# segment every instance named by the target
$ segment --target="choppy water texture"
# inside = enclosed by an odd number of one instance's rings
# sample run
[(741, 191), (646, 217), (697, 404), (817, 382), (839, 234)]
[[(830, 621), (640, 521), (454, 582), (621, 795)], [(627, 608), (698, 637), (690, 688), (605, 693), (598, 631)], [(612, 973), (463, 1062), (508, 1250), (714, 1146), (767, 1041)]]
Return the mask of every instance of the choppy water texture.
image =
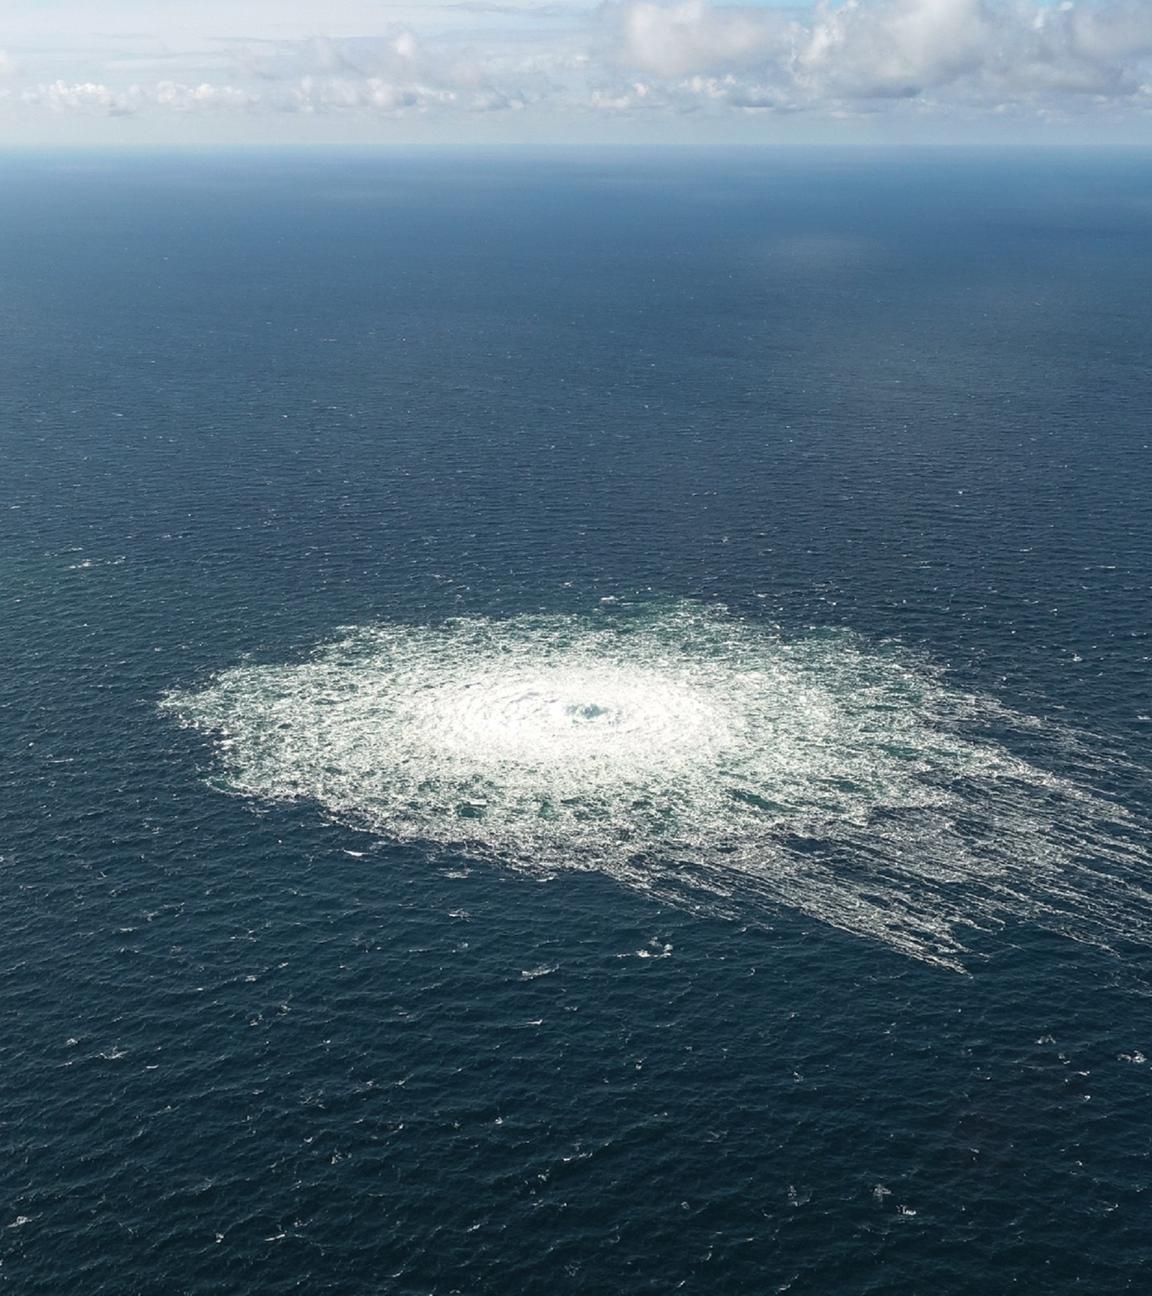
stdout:
[[(1114, 936), (1140, 937), (1149, 926), (1149, 894), (1140, 884), (1146, 836), (1123, 810), (1051, 771), (1012, 755), (1005, 739), (1037, 725), (988, 699), (958, 692), (925, 665), (909, 665), (894, 651), (871, 651), (851, 634), (813, 634), (791, 641), (722, 613), (682, 604), (640, 614), (457, 620), (436, 628), (378, 626), (352, 631), (299, 665), (236, 667), (202, 692), (171, 694), (164, 706), (215, 737), (230, 789), (275, 801), (306, 797), (343, 821), (399, 841), (480, 856), (527, 870), (593, 869), (675, 902), (749, 916), (769, 906), (788, 905), (837, 928), (883, 941), (908, 954), (960, 968), (964, 928), (990, 928), (1006, 919), (1033, 922), (1104, 945)], [(1066, 758), (1074, 738), (1049, 724), (1053, 751)]]
[(1147, 897), (1152, 740), (1152, 379), (1152, 161), (1138, 156), (857, 152), (693, 157), (7, 157), (0, 168), (0, 1289), (21, 1296), (794, 1296), (1145, 1296), (1152, 1267), (1152, 954)]

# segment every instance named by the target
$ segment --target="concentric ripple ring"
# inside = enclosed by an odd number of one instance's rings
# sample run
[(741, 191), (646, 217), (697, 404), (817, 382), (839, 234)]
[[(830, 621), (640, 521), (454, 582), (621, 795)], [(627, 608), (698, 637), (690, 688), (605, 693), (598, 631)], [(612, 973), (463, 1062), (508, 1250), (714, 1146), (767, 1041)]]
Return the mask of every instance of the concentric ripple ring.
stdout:
[(215, 741), (224, 788), (264, 800), (306, 799), (339, 821), (438, 854), (463, 854), (531, 872), (595, 869), (671, 903), (756, 921), (784, 907), (930, 962), (961, 969), (971, 931), (1025, 921), (1105, 946), (1152, 931), (1146, 829), (1098, 793), (1013, 754), (1013, 735), (1068, 746), (1071, 735), (950, 687), (941, 672), (843, 632), (824, 631), (788, 642), (761, 625), (686, 601), (591, 615), (458, 619), (436, 626), (379, 625), (347, 629), (304, 662), (230, 668), (198, 690), (173, 692), (161, 706)]

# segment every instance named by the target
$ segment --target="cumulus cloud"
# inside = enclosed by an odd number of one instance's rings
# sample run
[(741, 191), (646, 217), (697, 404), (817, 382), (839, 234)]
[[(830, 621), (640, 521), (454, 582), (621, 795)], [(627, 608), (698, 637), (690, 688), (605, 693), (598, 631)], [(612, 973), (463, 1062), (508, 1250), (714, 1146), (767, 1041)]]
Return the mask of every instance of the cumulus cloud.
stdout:
[[(302, 4), (273, 7), (281, 20), (263, 33), (211, 32), (203, 24), (224, 12), (210, 0), (199, 25), (191, 24), (192, 8), (175, 0), (190, 25), (181, 44), (171, 32), (136, 37), (134, 47), (110, 38), (79, 68), (61, 70), (63, 54), (43, 45), (0, 55), (6, 109), (111, 116), (211, 113), (445, 117), (522, 112), (591, 117), (798, 114), (833, 119), (867, 112), (1036, 116), (1106, 113), (1138, 121), (1152, 111), (1152, 0), (818, 0), (814, 7), (780, 8), (705, 0), (607, 0), (600, 4), (470, 3), (426, 6), (368, 5), (339, 0), (333, 12), (364, 26), (325, 34), (324, 12), (314, 4), (308, 10), (314, 26), (304, 36)], [(160, 81), (143, 75), (162, 58), (167, 75)]]
[(604, 15), (619, 32), (618, 61), (664, 79), (749, 68), (788, 53), (788, 23), (773, 11), (747, 7), (715, 7), (704, 0), (680, 0), (671, 4), (647, 0), (605, 5)]
[(146, 86), (135, 84), (121, 89), (97, 82), (69, 82), (58, 80), (53, 83), (26, 88), (20, 95), (20, 102), (26, 106), (40, 106), (56, 112), (112, 116), (127, 116), (149, 108), (174, 112), (195, 112), (211, 109), (233, 110), (253, 107), (258, 103), (249, 92), (239, 87), (206, 83), (187, 85), (172, 81), (162, 81)]
[(795, 61), (796, 80), (814, 97), (914, 97), (957, 89), (969, 95), (984, 93), (997, 100), (1029, 98), (1039, 92), (1089, 93), (1108, 96), (1134, 94), (1140, 87), (1152, 29), (1152, 10), (1136, 11), (1130, 4), (1098, 5), (1088, 9), (1067, 2), (1055, 7), (1029, 2), (986, 0), (890, 0), (872, 5), (852, 0), (839, 5), (822, 4)]

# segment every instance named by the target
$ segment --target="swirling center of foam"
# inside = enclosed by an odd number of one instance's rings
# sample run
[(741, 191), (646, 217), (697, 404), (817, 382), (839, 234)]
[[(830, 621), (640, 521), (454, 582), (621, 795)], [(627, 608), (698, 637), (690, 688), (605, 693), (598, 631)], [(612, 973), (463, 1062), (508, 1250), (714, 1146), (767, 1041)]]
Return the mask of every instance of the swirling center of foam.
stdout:
[[(824, 632), (788, 644), (754, 625), (685, 602), (632, 614), (455, 621), (435, 628), (382, 626), (353, 631), (301, 664), (236, 667), (199, 692), (173, 694), (164, 705), (218, 741), (227, 784), (236, 791), (268, 799), (309, 798), (335, 817), (391, 840), (487, 858), (524, 870), (596, 869), (676, 903), (746, 915), (788, 905), (834, 926), (885, 941), (906, 953), (956, 966), (963, 948), (962, 930), (1028, 919), (1091, 941), (1144, 932), (1150, 912), (1147, 894), (1134, 872), (1146, 858), (1145, 831), (1100, 797), (1012, 754), (1012, 739), (1025, 731), (1033, 747), (1045, 731), (989, 700), (957, 693), (937, 674), (844, 634)], [(1049, 729), (1058, 757), (1073, 739)], [(1090, 764), (1093, 753), (1079, 748), (1076, 762)]]
[(516, 667), (473, 670), (448, 678), (399, 705), (407, 714), (406, 722), (422, 731), (430, 750), (438, 749), (440, 757), (469, 762), (478, 775), (500, 765), (584, 767), (585, 776), (617, 767), (667, 766), (700, 758), (700, 754), (731, 741), (732, 718), (703, 691), (670, 674), (603, 663), (575, 664), (530, 673)]

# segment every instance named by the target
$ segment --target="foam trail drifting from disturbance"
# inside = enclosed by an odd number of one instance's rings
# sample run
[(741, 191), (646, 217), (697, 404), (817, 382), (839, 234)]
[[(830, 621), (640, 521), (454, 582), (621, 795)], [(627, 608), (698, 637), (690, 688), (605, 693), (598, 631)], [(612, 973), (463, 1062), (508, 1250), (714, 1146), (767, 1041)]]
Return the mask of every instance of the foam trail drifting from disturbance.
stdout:
[(1152, 898), (1141, 880), (1144, 830), (1109, 801), (1015, 755), (986, 733), (1019, 734), (1036, 723), (948, 687), (937, 673), (833, 631), (790, 642), (724, 613), (684, 603), (585, 619), (562, 616), (456, 620), (436, 628), (384, 625), (349, 630), (301, 664), (239, 667), (222, 673), (205, 690), (172, 693), (161, 704), (187, 724), (216, 738), (227, 788), (267, 800), (309, 799), (336, 819), (401, 842), (488, 858), (522, 870), (595, 869), (674, 903), (751, 918), (783, 906), (929, 961), (961, 968), (965, 930), (1026, 920), (1102, 946), (1152, 930)]

